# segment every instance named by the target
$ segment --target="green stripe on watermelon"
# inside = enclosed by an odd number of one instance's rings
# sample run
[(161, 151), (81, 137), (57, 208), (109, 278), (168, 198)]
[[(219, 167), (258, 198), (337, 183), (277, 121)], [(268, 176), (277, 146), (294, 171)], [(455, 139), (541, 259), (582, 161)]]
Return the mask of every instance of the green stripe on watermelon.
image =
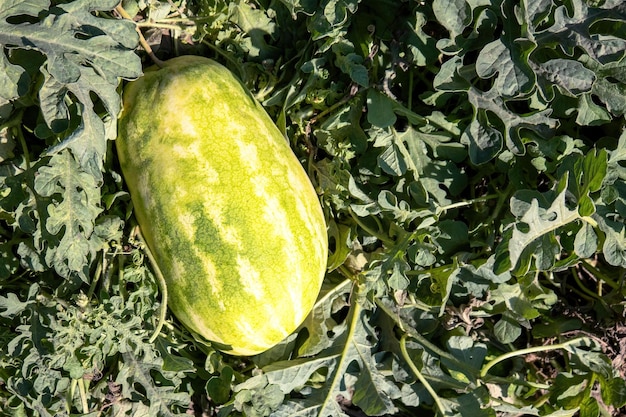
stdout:
[(300, 325), (315, 303), (326, 269), (328, 243), (324, 218), (317, 195), (304, 170), (270, 117), (235, 77), (226, 68), (206, 58), (180, 57), (166, 62), (166, 67), (157, 71), (150, 71), (126, 88), (117, 145), (120, 164), (134, 204), (134, 211), (143, 234), (165, 278), (169, 293), (169, 306), (178, 319), (191, 330), (210, 340), (231, 347), (230, 353), (244, 355), (260, 353), (281, 341)]

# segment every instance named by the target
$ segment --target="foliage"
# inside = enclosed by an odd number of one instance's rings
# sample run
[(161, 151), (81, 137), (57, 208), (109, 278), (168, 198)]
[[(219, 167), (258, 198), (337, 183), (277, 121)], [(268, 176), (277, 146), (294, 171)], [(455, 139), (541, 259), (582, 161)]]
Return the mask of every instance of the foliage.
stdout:
[[(620, 0), (515, 1), (505, 0), (267, 0), (123, 1), (93, 1), (0, 0), (0, 335), (0, 415), (129, 415), (304, 416), (403, 415), (494, 416), (499, 415), (606, 416), (623, 412), (626, 404), (625, 325), (626, 209), (626, 4)], [(186, 52), (214, 57), (235, 71), (262, 102), (287, 136), (318, 190), (328, 221), (331, 251), (328, 276), (316, 307), (300, 330), (271, 351), (251, 358), (228, 357), (187, 332), (170, 314), (160, 328), (160, 290), (134, 231), (128, 196), (113, 153), (120, 86), (142, 72), (137, 29), (162, 59)]]

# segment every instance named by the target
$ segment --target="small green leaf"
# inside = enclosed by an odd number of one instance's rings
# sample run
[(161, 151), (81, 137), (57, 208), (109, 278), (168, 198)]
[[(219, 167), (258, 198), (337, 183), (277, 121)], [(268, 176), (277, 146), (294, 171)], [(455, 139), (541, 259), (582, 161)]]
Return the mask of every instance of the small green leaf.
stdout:
[(593, 102), (591, 94), (585, 93), (580, 96), (577, 111), (576, 123), (582, 126), (596, 126), (608, 123), (612, 118), (609, 112), (605, 108), (600, 106)]
[(369, 75), (367, 69), (363, 64), (363, 58), (359, 55), (353, 52), (346, 53), (348, 54), (338, 53), (337, 54), (335, 63), (339, 69), (350, 77), (352, 81), (364, 87), (369, 86)]
[(399, 148), (396, 143), (391, 143), (378, 157), (378, 164), (385, 173), (396, 176), (403, 176), (407, 169), (407, 165), (404, 156)]
[(455, 55), (443, 63), (439, 69), (433, 80), (433, 87), (438, 90), (442, 91), (457, 92), (467, 91), (471, 85), (468, 81), (458, 73), (463, 67), (463, 61), (461, 57), (457, 55)]
[(607, 404), (611, 404), (613, 407), (618, 408), (624, 407), (626, 404), (626, 381), (623, 379), (618, 377), (614, 377), (609, 379), (600, 379), (601, 390), (601, 394), (603, 401)]
[(30, 81), (28, 74), (21, 66), (12, 64), (7, 58), (3, 51), (0, 54), (0, 98), (7, 100), (13, 100), (25, 94), (28, 90), (28, 85)]
[(602, 228), (606, 235), (604, 243), (602, 247), (603, 256), (610, 265), (617, 266), (626, 266), (626, 228), (623, 224), (619, 224), (612, 222), (606, 222), (610, 225)]
[(367, 115), (368, 120), (371, 124), (380, 128), (386, 128), (393, 125), (396, 122), (397, 118), (393, 108), (395, 103), (389, 97), (378, 91), (370, 88), (367, 93), (367, 106), (368, 110)]
[[(512, 234), (508, 244), (508, 248), (512, 267), (515, 267), (525, 249), (535, 240), (549, 233), (553, 232), (557, 229), (579, 219), (580, 215), (577, 210), (568, 208), (566, 201), (567, 192), (563, 189), (552, 201), (548, 201), (549, 207), (542, 206), (536, 197), (531, 197), (530, 201), (526, 200), (522, 193), (518, 193), (511, 201), (511, 211), (515, 214), (518, 219), (516, 224), (513, 228)], [(550, 245), (554, 246), (554, 253), (558, 253), (559, 250), (557, 241), (551, 241)]]
[(576, 6), (571, 14), (565, 5), (558, 6), (554, 12), (554, 24), (546, 30), (535, 35), (536, 41), (541, 44), (551, 44), (558, 45), (568, 56), (572, 56), (577, 48), (581, 48), (592, 58), (600, 63), (606, 63), (612, 61), (618, 61), (623, 57), (626, 50), (626, 40), (615, 36), (596, 36), (588, 28), (605, 20), (626, 19), (626, 10), (623, 4), (618, 2), (607, 8), (591, 8), (581, 0), (577, 0), (573, 2)]
[(475, 118), (470, 124), (463, 133), (461, 139), (462, 143), (467, 143), (469, 147), (469, 155), (473, 164), (480, 165), (490, 161), (503, 149), (503, 138), (501, 132), (493, 127), (481, 122), (479, 118)]
[(566, 373), (559, 373), (555, 379), (554, 382), (550, 389), (550, 397), (551, 403), (567, 409), (572, 409), (578, 407), (585, 400), (589, 397), (589, 382), (586, 375), (574, 375)]
[(508, 343), (513, 343), (521, 335), (522, 331), (520, 324), (514, 319), (510, 315), (504, 314), (496, 323), (494, 327), (494, 333), (497, 338), (499, 342), (507, 344)]
[(437, 19), (450, 33), (452, 39), (461, 34), (465, 28), (471, 21), (471, 11), (470, 7), (465, 0), (434, 0), (432, 6), (433, 11)]
[(390, 288), (394, 290), (405, 290), (409, 285), (410, 281), (406, 275), (406, 271), (410, 270), (410, 266), (404, 261), (400, 260), (396, 260), (393, 264), (390, 276), (388, 278), (387, 282)]
[(590, 397), (580, 403), (579, 417), (599, 417), (600, 409), (597, 398)]
[(233, 369), (229, 366), (225, 366), (220, 372), (220, 376), (214, 376), (209, 379), (206, 384), (206, 388), (209, 398), (217, 404), (225, 404), (230, 398), (232, 386), (232, 379), (234, 374)]
[(529, 93), (535, 84), (535, 75), (528, 64), (522, 60), (525, 54), (525, 52), (519, 43), (508, 44), (502, 39), (498, 39), (485, 46), (480, 52), (476, 61), (476, 71), (478, 75), (483, 78), (489, 78), (496, 74), (498, 74), (494, 87), (502, 97), (517, 97)]
[(591, 258), (596, 251), (598, 247), (598, 237), (594, 229), (590, 224), (586, 222), (582, 222), (581, 227), (576, 234), (574, 242), (574, 250), (576, 254), (581, 258)]
[(596, 80), (596, 76), (594, 72), (584, 67), (582, 63), (573, 60), (557, 58), (545, 62), (538, 65), (534, 70), (542, 80), (539, 84), (543, 87), (545, 97), (550, 101), (555, 94), (551, 91), (554, 86), (560, 86), (563, 90), (572, 95), (577, 96), (590, 91), (593, 85)]

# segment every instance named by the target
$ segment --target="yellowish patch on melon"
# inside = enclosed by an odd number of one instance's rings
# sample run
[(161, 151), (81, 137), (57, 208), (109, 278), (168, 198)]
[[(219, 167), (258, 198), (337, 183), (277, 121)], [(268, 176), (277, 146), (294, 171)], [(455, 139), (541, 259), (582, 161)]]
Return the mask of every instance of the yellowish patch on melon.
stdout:
[(266, 294), (260, 278), (261, 278), (259, 271), (257, 271), (248, 259), (238, 256), (237, 259), (238, 272), (240, 277), (240, 283), (245, 292), (249, 293), (258, 300), (262, 299)]
[(216, 193), (211, 195), (206, 196), (203, 206), (204, 213), (207, 215), (219, 233), (219, 239), (239, 250), (241, 250), (243, 244), (239, 233), (236, 227), (225, 223), (224, 216), (225, 205), (223, 197), (219, 196)]
[(238, 147), (242, 163), (249, 170), (249, 174), (253, 174), (257, 172), (261, 168), (256, 145), (253, 143), (247, 143), (240, 140), (235, 141)]
[(288, 288), (289, 297), (291, 301), (291, 305), (293, 312), (293, 317), (292, 315), (293, 322), (296, 327), (299, 326), (302, 321), (309, 312), (303, 310), (302, 301), (302, 291), (300, 286)]
[[(237, 331), (241, 334), (241, 338), (245, 340), (247, 344), (254, 345), (258, 348), (257, 352), (265, 350), (275, 345), (276, 340), (265, 340), (262, 333), (259, 333), (259, 329), (249, 323), (247, 317), (242, 315), (237, 322)], [(280, 326), (272, 329), (272, 330), (281, 332), (282, 338), (286, 338), (289, 334)]]
[(188, 212), (183, 212), (178, 215), (178, 225), (187, 239), (191, 241), (194, 239), (196, 227), (195, 225), (196, 217), (192, 213)]
[[(291, 333), (285, 329), (285, 317), (277, 313), (271, 304), (268, 304), (266, 309), (267, 311), (267, 316), (269, 319), (269, 324), (272, 329), (276, 330), (281, 332), (283, 338), (287, 337)], [(287, 322), (294, 317), (293, 316), (287, 317), (286, 323)], [(301, 321), (296, 324), (296, 328), (301, 322)]]
[(179, 127), (182, 133), (197, 138), (198, 134), (195, 128), (195, 124), (192, 118), (186, 113), (184, 113), (181, 118), (180, 115), (176, 120)]
[(211, 185), (219, 183), (219, 172), (204, 158), (202, 158), (202, 146), (200, 141), (195, 141), (184, 146), (176, 143), (172, 148), (174, 155), (181, 159), (186, 160), (195, 167), (200, 167), (200, 169), (194, 171), (194, 178), (197, 178), (196, 185)]
[(161, 110), (165, 113), (162, 119), (167, 120), (167, 124), (161, 125), (169, 131), (179, 131), (185, 135), (195, 137), (199, 136), (195, 127), (197, 123), (192, 117), (192, 113), (185, 111), (189, 103), (188, 90), (188, 82), (181, 78), (171, 77), (167, 90), (162, 93), (165, 99), (161, 104)]
[(223, 339), (218, 336), (210, 327), (204, 325), (206, 322), (206, 318), (203, 314), (199, 314), (189, 309), (186, 312), (188, 318), (195, 328), (195, 331), (200, 334), (204, 337), (216, 342), (220, 343), (224, 343)]

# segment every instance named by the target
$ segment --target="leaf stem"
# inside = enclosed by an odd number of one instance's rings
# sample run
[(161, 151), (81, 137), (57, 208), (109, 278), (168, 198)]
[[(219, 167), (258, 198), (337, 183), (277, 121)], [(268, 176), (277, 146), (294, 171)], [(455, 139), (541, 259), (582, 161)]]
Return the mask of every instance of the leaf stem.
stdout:
[(480, 375), (481, 379), (485, 377), (490, 369), (497, 364), (507, 359), (514, 358), (512, 357), (527, 355), (532, 353), (552, 351), (553, 350), (566, 349), (568, 346), (576, 344), (587, 338), (585, 337), (580, 337), (557, 344), (545, 346), (536, 346), (518, 350), (505, 353), (497, 357), (485, 364), (481, 370)]
[[(362, 222), (350, 207), (348, 207), (348, 211), (351, 216), (358, 226), (362, 228), (366, 232), (373, 237), (375, 237), (384, 243), (388, 245), (392, 245), (395, 243), (393, 240), (383, 236), (378, 232), (373, 230)], [(377, 222), (378, 224), (378, 219), (374, 216), (372, 216)]]
[[(348, 355), (345, 352), (350, 348), (350, 344), (356, 332), (359, 321), (359, 317), (362, 312), (362, 306), (358, 299), (358, 295), (362, 291), (360, 285), (354, 285), (353, 292), (356, 288), (356, 293), (353, 293), (351, 299), (354, 301), (351, 303), (350, 314), (350, 324), (347, 335), (347, 343), (345, 344), (334, 374), (330, 387), (329, 392), (334, 392), (336, 387), (344, 376), (344, 371), (348, 364), (346, 363)], [(322, 406), (321, 410), (325, 410), (329, 400), (336, 400), (331, 395), (327, 395)]]
[(589, 216), (582, 216), (581, 219), (582, 220), (588, 223), (593, 227), (597, 229), (599, 226), (595, 219)]
[(501, 211), (504, 206), (504, 204), (508, 199), (511, 193), (513, 187), (512, 183), (509, 183), (503, 192), (500, 193), (496, 206), (493, 211), (489, 218), (488, 222), (485, 224), (489, 224), (496, 220), (499, 216)]
[(135, 29), (139, 36), (139, 42), (144, 49), (148, 54), (153, 62), (160, 68), (164, 67), (164, 62), (156, 57), (151, 47), (146, 40), (142, 33), (138, 24), (134, 22), (133, 17), (129, 15), (120, 3), (115, 9), (119, 14), (123, 18), (129, 20), (135, 24)]
[(159, 335), (165, 321), (167, 309), (168, 295), (167, 286), (162, 273), (154, 257), (141, 233), (139, 226), (135, 226), (134, 234), (144, 246), (144, 250), (148, 258), (157, 279), (162, 298), (161, 303), (157, 326), (155, 327), (154, 331), (149, 340), (150, 343), (153, 343)]
[(220, 49), (216, 46), (210, 43), (205, 40), (202, 40), (202, 44), (206, 45), (208, 47), (218, 54), (236, 68), (239, 73), (239, 78), (243, 81), (245, 77), (245, 73), (240, 64), (230, 55), (225, 53)]
[(23, 153), (26, 167), (27, 171), (30, 171), (31, 167), (30, 155), (28, 149), (22, 129), (18, 126), (16, 129), (18, 139), (22, 148)]
[[(600, 295), (597, 294), (592, 291), (583, 284), (580, 278), (580, 274), (576, 268), (572, 268), (571, 272), (575, 282), (583, 293), (590, 297), (591, 301), (598, 301), (602, 302), (603, 301)], [(598, 282), (598, 285), (601, 289), (601, 284), (602, 283)]]
[[(458, 369), (469, 375), (475, 375), (477, 370), (477, 369), (458, 359), (453, 355), (443, 350), (427, 339), (416, 331), (409, 329), (405, 329), (402, 319), (380, 300), (376, 298), (376, 306), (379, 308), (395, 321), (401, 331), (413, 339), (431, 353), (447, 360), (456, 365)], [(462, 389), (467, 388), (467, 384), (461, 384), (458, 388)]]
[(102, 256), (102, 262), (98, 262), (96, 266), (96, 269), (87, 294), (86, 295), (87, 299), (90, 300), (93, 295), (96, 286), (102, 274), (103, 268), (103, 263), (106, 262), (105, 257), (106, 256)]
[(164, 23), (152, 22), (137, 22), (136, 25), (139, 28), (155, 28), (172, 30), (176, 30), (180, 29), (180, 27), (176, 25)]
[(436, 211), (438, 216), (443, 212), (449, 210), (457, 208), (469, 206), (481, 202), (488, 201), (494, 199), (499, 198), (499, 194), (492, 194), (481, 197), (478, 197), (473, 199), (457, 202), (446, 206), (438, 207)]
[(77, 379), (77, 384), (81, 401), (82, 412), (83, 414), (87, 414), (89, 410), (88, 409), (88, 405), (86, 395), (86, 391), (85, 382), (84, 378), (81, 378)]
[(408, 335), (406, 333), (401, 336), (400, 342), (400, 348), (404, 359), (416, 377), (425, 388), (432, 397), (435, 403), (441, 414), (445, 416), (448, 410), (443, 403), (441, 398), (439, 397), (437, 393), (417, 367), (410, 357), (406, 347), (406, 339)]
[(356, 90), (357, 91), (351, 92), (340, 100), (311, 118), (308, 122), (306, 126), (305, 131), (308, 136), (311, 132), (311, 126), (316, 123), (322, 118), (331, 113), (340, 107), (348, 102), (353, 98), (366, 89), (366, 88), (361, 87)]
[(621, 286), (610, 278), (598, 268), (590, 263), (588, 259), (582, 259), (583, 268), (588, 270), (591, 274), (591, 275), (600, 280), (604, 282), (608, 285), (615, 290), (619, 290)]
[(408, 91), (409, 93), (407, 99), (407, 107), (409, 111), (412, 111), (412, 100), (413, 96), (412, 94), (414, 86), (414, 81), (413, 66), (409, 71), (409, 86)]

